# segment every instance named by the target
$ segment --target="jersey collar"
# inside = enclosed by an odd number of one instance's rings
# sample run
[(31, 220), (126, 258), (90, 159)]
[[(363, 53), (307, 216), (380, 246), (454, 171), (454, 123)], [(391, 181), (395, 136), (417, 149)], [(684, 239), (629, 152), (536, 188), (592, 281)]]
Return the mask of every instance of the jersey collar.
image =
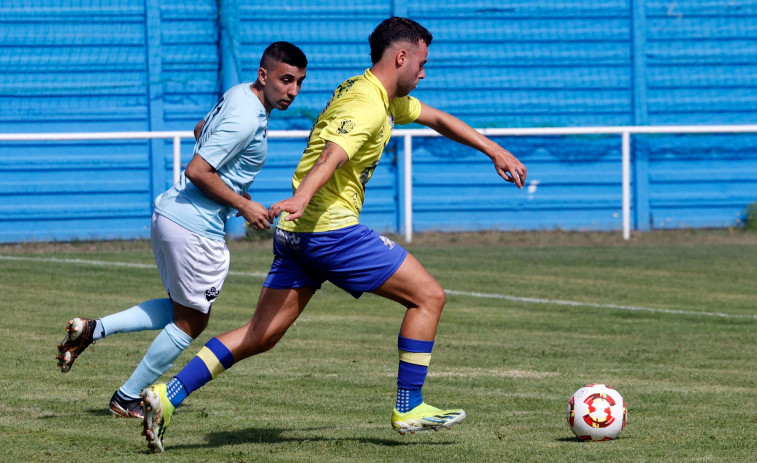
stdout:
[(364, 75), (366, 79), (370, 82), (376, 87), (377, 87), (380, 92), (386, 109), (390, 108), (389, 105), (388, 95), (386, 90), (383, 85), (379, 80), (370, 70), (371, 69), (366, 69)]

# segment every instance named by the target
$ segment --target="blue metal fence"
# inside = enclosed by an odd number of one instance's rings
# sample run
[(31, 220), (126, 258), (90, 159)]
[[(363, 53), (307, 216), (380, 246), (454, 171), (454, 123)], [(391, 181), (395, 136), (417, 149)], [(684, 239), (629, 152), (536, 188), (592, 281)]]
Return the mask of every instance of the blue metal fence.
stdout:
[[(428, 27), (434, 35), (426, 77), (414, 94), (427, 103), (454, 114), (475, 127), (517, 127), (706, 124), (748, 124), (757, 120), (757, 0), (669, 2), (660, 0), (462, 1), (358, 0), (349, 3), (297, 0), (281, 5), (265, 1), (225, 0), (123, 2), (116, 0), (19, 0), (0, 9), (0, 94), (2, 132), (73, 132), (191, 130), (225, 88), (239, 81), (253, 81), (261, 52), (270, 41), (289, 40), (299, 44), (311, 61), (304, 89), (291, 110), (272, 114), (271, 130), (308, 129), (338, 82), (369, 67), (367, 35), (380, 20), (393, 14), (410, 16)], [(619, 230), (619, 152), (616, 135), (497, 138), (528, 165), (530, 184), (522, 193), (499, 182), (485, 157), (466, 148), (436, 138), (416, 141), (416, 230), (549, 229)], [(147, 237), (152, 199), (172, 183), (170, 140), (96, 142), (0, 142), (0, 241)], [(757, 143), (753, 135), (650, 135), (633, 137), (633, 223), (638, 229), (737, 225), (744, 207), (757, 200)], [(363, 221), (384, 231), (400, 231), (402, 222), (402, 193), (396, 184), (402, 173), (401, 142), (391, 142), (369, 186)], [(270, 202), (289, 193), (289, 178), (303, 148), (301, 140), (271, 142), (269, 162), (253, 188), (253, 193)], [(183, 163), (191, 156), (192, 142), (182, 143)], [(495, 210), (495, 214), (469, 213), (473, 208)]]

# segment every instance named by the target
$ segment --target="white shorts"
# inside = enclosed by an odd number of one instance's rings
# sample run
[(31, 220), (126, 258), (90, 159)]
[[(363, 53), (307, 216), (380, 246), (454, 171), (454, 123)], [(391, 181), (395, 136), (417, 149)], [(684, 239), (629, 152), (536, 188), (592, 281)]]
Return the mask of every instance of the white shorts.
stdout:
[(209, 239), (190, 231), (161, 215), (154, 213), (152, 218), (151, 241), (158, 270), (163, 284), (171, 299), (178, 304), (195, 309), (203, 313), (209, 313), (212, 304), (218, 296), (229, 270), (230, 256), (225, 241)]

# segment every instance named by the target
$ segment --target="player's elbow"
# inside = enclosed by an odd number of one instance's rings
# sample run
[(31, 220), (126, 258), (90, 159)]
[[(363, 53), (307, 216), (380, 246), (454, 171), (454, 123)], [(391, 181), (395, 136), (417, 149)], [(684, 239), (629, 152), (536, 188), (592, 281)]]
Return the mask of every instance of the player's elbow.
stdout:
[(191, 163), (186, 167), (185, 171), (185, 175), (191, 182), (196, 184), (200, 178), (201, 174), (199, 170), (193, 163)]

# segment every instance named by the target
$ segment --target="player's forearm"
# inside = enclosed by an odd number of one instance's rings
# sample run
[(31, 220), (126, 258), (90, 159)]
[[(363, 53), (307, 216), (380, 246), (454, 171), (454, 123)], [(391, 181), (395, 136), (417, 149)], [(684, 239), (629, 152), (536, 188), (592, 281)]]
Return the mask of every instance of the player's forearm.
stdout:
[(464, 122), (453, 115), (421, 103), (422, 110), (416, 122), (420, 123), (436, 131), (447, 138), (475, 149), (482, 152), (492, 159), (498, 145), (481, 134)]
[(317, 191), (327, 183), (337, 169), (343, 166), (350, 159), (341, 147), (330, 142), (326, 144), (320, 156), (298, 187), (294, 196), (299, 199), (305, 200), (307, 205)]
[(195, 186), (203, 192), (209, 198), (219, 203), (233, 208), (239, 210), (243, 207), (246, 199), (227, 186), (217, 174), (211, 173), (194, 179), (190, 179)]
[(234, 191), (222, 180), (213, 167), (204, 160), (201, 156), (196, 154), (192, 159), (185, 170), (185, 175), (204, 195), (221, 204), (232, 207), (238, 210), (244, 205), (245, 198)]
[(327, 183), (335, 171), (336, 169), (319, 159), (304, 178), (298, 187), (293, 197), (303, 200), (307, 205), (317, 191)]
[(496, 144), (457, 117), (445, 113), (439, 119), (437, 127), (433, 127), (436, 131), (448, 138), (457, 142), (473, 148), (485, 154), (491, 158)]

